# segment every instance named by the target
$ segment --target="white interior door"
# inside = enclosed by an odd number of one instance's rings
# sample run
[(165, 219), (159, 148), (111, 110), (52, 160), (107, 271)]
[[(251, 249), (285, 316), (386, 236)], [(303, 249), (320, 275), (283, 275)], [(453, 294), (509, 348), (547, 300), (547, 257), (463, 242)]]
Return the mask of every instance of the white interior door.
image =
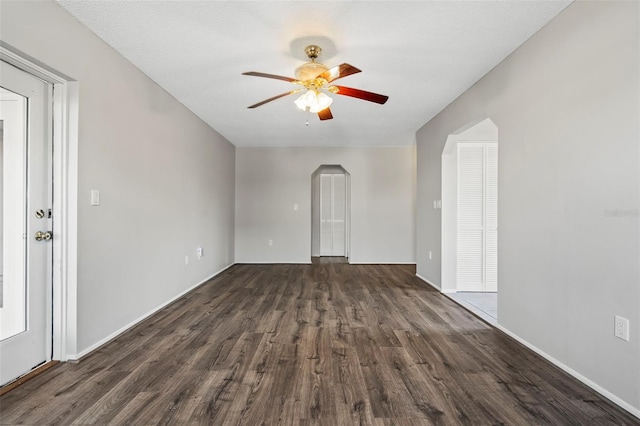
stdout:
[(346, 255), (346, 178), (344, 174), (320, 174), (320, 256), (338, 256), (342, 257)]
[(0, 174), (1, 184), (0, 203), (1, 218), (0, 307), (0, 386), (26, 373), (38, 365), (51, 359), (51, 282), (52, 260), (51, 237), (52, 221), (50, 214), (52, 196), (50, 128), (50, 85), (10, 65), (0, 61)]
[(328, 174), (321, 174), (320, 177), (320, 256), (332, 256), (333, 251), (332, 236), (333, 232), (332, 219), (332, 205), (331, 201), (332, 197), (332, 175)]
[(478, 143), (467, 142), (458, 144), (458, 160), (457, 229), (457, 291), (497, 291), (497, 242), (498, 212), (497, 208), (498, 160), (498, 150), (497, 143)]
[(482, 144), (466, 144), (458, 143), (458, 204), (457, 285), (457, 291), (484, 291), (484, 171), (484, 149)]
[(489, 291), (493, 292), (497, 291), (498, 279), (498, 147), (497, 143), (485, 143), (485, 215), (486, 219), (485, 224), (485, 291)]
[(333, 222), (332, 237), (332, 256), (338, 256), (343, 257), (346, 255), (345, 250), (346, 240), (345, 236), (346, 232), (346, 178), (344, 174), (332, 175), (332, 210)]

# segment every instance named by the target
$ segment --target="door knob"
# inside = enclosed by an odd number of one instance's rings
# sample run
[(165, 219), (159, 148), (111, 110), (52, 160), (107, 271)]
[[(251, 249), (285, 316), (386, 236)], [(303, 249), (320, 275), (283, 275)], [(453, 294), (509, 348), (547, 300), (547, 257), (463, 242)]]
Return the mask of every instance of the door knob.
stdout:
[(51, 240), (52, 236), (52, 233), (49, 231), (44, 231), (46, 232), (41, 231), (37, 231), (35, 234), (35, 240), (38, 241), (46, 241)]

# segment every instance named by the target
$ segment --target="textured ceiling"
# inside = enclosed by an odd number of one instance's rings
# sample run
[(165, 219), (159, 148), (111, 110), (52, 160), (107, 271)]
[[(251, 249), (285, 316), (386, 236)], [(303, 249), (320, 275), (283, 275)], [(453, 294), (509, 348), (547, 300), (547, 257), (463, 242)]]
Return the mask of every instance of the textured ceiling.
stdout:
[[(236, 146), (394, 146), (414, 144), (416, 131), (567, 6), (571, 1), (317, 1), (313, 2), (255, 1), (61, 1), (57, 2)], [(346, 61), (364, 71), (340, 80), (338, 84), (388, 95), (390, 99), (384, 106), (342, 96), (334, 96), (333, 120), (320, 122), (316, 115), (299, 111), (293, 103), (297, 96), (289, 96), (249, 111), (246, 106), (292, 89), (292, 84), (282, 81), (240, 75), (246, 71), (257, 71), (293, 77), (295, 68), (307, 60), (303, 50), (307, 44), (318, 44), (323, 50), (319, 60), (330, 67)]]

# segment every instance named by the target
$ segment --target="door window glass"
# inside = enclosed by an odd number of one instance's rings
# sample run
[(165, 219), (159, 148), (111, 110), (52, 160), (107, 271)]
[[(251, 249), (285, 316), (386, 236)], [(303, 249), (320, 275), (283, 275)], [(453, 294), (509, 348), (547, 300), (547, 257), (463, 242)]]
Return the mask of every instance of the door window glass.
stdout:
[(27, 99), (0, 87), (0, 340), (5, 340), (26, 330), (26, 211), (26, 152), (26, 124)]

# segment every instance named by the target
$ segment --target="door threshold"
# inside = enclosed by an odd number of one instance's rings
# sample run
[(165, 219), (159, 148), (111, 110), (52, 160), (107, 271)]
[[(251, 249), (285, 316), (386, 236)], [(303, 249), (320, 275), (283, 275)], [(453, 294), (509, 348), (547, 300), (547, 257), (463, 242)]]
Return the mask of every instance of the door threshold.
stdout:
[(460, 293), (442, 293), (447, 297), (473, 314), (484, 321), (491, 325), (495, 327), (497, 326), (497, 312), (492, 314), (484, 310), (470, 301), (460, 296)]
[(0, 396), (5, 394), (33, 378), (53, 367), (59, 363), (59, 361), (49, 361), (44, 363), (37, 366), (27, 373), (19, 377), (13, 381), (8, 383), (0, 388)]

